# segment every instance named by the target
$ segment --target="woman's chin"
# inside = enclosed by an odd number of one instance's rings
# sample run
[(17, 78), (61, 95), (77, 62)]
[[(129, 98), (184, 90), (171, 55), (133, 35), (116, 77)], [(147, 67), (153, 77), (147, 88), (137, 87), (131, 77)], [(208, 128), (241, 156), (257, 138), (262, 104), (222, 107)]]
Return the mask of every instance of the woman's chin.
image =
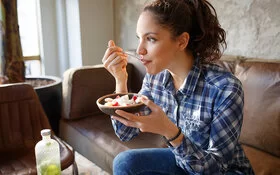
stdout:
[(146, 72), (151, 75), (154, 75), (160, 73), (158, 72), (162, 72), (160, 71), (155, 69), (151, 69), (146, 67)]

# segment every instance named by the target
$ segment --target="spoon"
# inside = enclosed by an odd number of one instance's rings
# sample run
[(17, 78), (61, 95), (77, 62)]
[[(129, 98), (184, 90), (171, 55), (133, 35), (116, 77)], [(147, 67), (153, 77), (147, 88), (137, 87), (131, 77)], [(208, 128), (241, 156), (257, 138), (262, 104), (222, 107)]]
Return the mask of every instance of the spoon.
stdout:
[[(137, 59), (141, 61), (141, 59), (142, 59), (140, 55), (135, 52), (131, 51), (123, 51), (123, 53), (127, 54), (127, 55)], [(108, 47), (109, 49), (109, 46)]]
[(141, 60), (141, 56), (138, 54), (134, 52), (133, 53), (129, 51), (122, 51), (129, 56), (130, 56), (139, 60)]

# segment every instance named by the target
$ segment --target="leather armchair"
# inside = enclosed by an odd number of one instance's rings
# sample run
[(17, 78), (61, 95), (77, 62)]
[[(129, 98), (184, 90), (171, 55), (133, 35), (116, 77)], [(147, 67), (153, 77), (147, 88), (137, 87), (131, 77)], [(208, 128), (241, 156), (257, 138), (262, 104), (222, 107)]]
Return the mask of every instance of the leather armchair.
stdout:
[[(0, 88), (0, 158), (0, 174), (37, 174), (35, 156), (35, 144), (42, 139), (40, 134), (40, 130), (48, 128), (51, 129), (47, 116), (45, 114), (38, 97), (32, 86), (27, 84), (20, 83), (16, 84), (1, 85)], [(65, 169), (73, 164), (73, 174), (77, 174), (77, 167), (75, 163), (74, 154), (59, 138), (52, 133), (52, 138), (56, 140), (60, 145), (61, 163), (61, 170)]]

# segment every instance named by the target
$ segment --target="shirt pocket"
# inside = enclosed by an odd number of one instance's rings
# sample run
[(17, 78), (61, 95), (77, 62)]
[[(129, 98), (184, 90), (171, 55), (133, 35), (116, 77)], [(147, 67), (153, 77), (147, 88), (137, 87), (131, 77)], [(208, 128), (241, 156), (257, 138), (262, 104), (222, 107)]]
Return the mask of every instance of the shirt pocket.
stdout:
[(200, 107), (199, 107), (195, 109), (187, 109), (189, 108), (184, 109), (183, 113), (184, 119), (184, 128), (185, 134), (189, 135), (190, 136), (199, 136), (207, 134), (209, 134), (210, 126), (210, 121), (207, 113), (203, 113)]

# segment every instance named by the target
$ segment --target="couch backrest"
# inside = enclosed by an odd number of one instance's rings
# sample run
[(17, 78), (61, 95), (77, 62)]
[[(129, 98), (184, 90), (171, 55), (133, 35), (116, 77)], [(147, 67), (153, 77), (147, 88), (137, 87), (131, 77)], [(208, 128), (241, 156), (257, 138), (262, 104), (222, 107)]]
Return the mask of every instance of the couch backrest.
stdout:
[(240, 138), (240, 143), (246, 144), (272, 154), (276, 156), (280, 156), (280, 61), (267, 61), (239, 59), (235, 60), (228, 59), (218, 64), (226, 68), (232, 72), (242, 83), (244, 92), (244, 113), (242, 130)]
[(138, 60), (134, 58), (129, 57), (128, 59), (129, 65), (130, 66), (128, 72), (128, 88), (130, 92), (138, 92), (141, 88), (143, 79), (146, 73), (146, 72), (145, 68), (141, 61)]
[(244, 110), (244, 118), (242, 131), (240, 141), (244, 143), (255, 147), (270, 153), (277, 156), (280, 156), (280, 63), (241, 62), (236, 65), (236, 69), (235, 74), (241, 81), (243, 85), (245, 99)]
[[(78, 68), (71, 68), (64, 72), (63, 79), (63, 83), (62, 114), (63, 119), (77, 119), (85, 117), (92, 116), (99, 114), (103, 114), (99, 109), (96, 104), (97, 99), (102, 96), (113, 93), (115, 90), (115, 81), (112, 75), (101, 65), (97, 65), (93, 66), (86, 66)], [(129, 76), (129, 83), (136, 79), (131, 75), (132, 69), (132, 64), (127, 65), (127, 69)], [(139, 84), (133, 84), (132, 88), (133, 90), (138, 88)], [(136, 75), (138, 74), (134, 73)]]
[(63, 92), (62, 117), (66, 119), (76, 119), (93, 115), (97, 113), (101, 113), (96, 104), (96, 100), (103, 95), (113, 93), (115, 88), (115, 82), (113, 78), (107, 70), (101, 65), (97, 65), (95, 66), (87, 66), (79, 68), (73, 68), (68, 70), (64, 73), (63, 82)]

